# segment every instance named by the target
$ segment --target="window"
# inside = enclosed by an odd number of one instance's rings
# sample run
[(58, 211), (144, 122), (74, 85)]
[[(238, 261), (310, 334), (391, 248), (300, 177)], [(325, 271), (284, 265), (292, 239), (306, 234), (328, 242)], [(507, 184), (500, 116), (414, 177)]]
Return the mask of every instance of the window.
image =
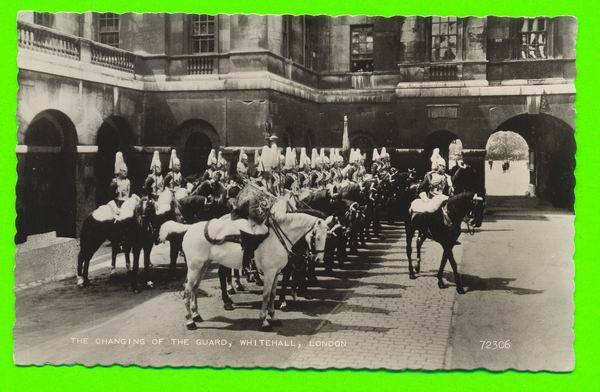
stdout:
[(458, 21), (456, 17), (432, 17), (431, 22), (431, 61), (451, 61), (456, 59), (457, 55), (458, 29)]
[(212, 53), (216, 51), (215, 46), (216, 29), (215, 26), (215, 16), (202, 14), (200, 15), (193, 15), (191, 22), (191, 31), (192, 53)]
[(54, 24), (54, 14), (45, 12), (34, 12), (34, 23), (40, 25), (47, 27), (52, 28)]
[(351, 72), (373, 72), (373, 25), (367, 26), (351, 26)]
[(98, 15), (98, 38), (99, 42), (108, 45), (119, 48), (119, 15), (112, 13), (103, 13)]
[(522, 24), (520, 31), (520, 42), (519, 59), (543, 59), (547, 58), (547, 22), (546, 18), (524, 18)]
[(282, 56), (285, 58), (290, 58), (290, 49), (289, 51), (290, 46), (291, 20), (291, 15), (283, 15), (282, 18)]

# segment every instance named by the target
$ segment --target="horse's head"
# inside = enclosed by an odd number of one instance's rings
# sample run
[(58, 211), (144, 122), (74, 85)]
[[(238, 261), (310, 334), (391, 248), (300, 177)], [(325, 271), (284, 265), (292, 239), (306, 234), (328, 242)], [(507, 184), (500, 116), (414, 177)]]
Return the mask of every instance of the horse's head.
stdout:
[(324, 255), (326, 243), (330, 228), (330, 224), (332, 224), (333, 218), (331, 215), (329, 218), (323, 219), (317, 218), (317, 219), (312, 229), (308, 232), (306, 236), (306, 240), (309, 245), (309, 251), (314, 255), (316, 264), (323, 262)]
[(485, 205), (485, 201), (484, 197), (480, 196), (476, 193), (473, 197), (473, 201), (472, 208), (468, 216), (469, 224), (475, 227), (481, 227), (484, 215)]

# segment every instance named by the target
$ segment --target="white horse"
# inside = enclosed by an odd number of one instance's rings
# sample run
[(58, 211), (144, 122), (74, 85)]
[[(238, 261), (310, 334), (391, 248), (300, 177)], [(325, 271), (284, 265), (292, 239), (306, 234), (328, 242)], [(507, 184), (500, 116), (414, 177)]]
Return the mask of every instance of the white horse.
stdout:
[[(266, 237), (254, 252), (256, 267), (264, 273), (263, 299), (259, 317), (262, 330), (270, 330), (272, 326), (280, 325), (280, 321), (275, 316), (274, 303), (278, 278), (281, 271), (286, 265), (293, 245), (304, 238), (310, 244), (310, 251), (314, 254), (318, 262), (322, 261), (329, 225), (328, 221), (303, 213), (286, 213), (286, 207), (290, 200), (289, 195), (280, 198), (272, 208), (268, 224), (269, 229)], [(195, 322), (201, 322), (202, 318), (198, 312), (197, 291), (201, 279), (211, 264), (215, 263), (233, 269), (241, 269), (243, 253), (239, 243), (226, 238), (240, 234), (240, 228), (248, 224), (246, 220), (230, 221), (227, 215), (220, 219), (207, 222), (201, 222), (191, 225), (186, 225), (170, 221), (162, 225), (160, 232), (160, 240), (164, 241), (172, 234), (183, 234), (183, 250), (186, 256), (188, 268), (184, 294), (186, 310), (186, 327), (191, 330), (196, 328)], [(271, 320), (266, 320), (268, 314)]]

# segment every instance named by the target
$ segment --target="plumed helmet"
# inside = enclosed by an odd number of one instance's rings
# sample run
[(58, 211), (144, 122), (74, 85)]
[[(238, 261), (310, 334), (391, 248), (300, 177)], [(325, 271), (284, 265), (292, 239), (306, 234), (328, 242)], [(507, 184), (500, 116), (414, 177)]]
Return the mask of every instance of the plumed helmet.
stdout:
[(127, 166), (125, 163), (122, 152), (121, 153), (120, 151), (115, 154), (115, 158), (114, 173), (118, 173), (122, 170), (128, 171), (127, 170)]
[(207, 166), (215, 165), (217, 164), (217, 160), (216, 153), (214, 149), (211, 149), (207, 161)]
[(161, 169), (161, 163), (158, 151), (154, 151), (150, 166), (150, 170), (152, 170), (155, 168)]
[(172, 149), (169, 161), (169, 169), (172, 170), (175, 164), (176, 165), (180, 166), (180, 161), (178, 157), (175, 149)]

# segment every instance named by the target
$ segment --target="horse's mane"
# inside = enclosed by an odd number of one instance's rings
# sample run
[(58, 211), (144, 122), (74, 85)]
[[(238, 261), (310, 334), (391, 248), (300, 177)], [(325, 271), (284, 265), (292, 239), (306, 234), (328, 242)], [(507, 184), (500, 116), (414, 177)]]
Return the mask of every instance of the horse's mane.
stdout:
[(301, 213), (311, 215), (318, 218), (322, 219), (326, 219), (327, 217), (325, 214), (320, 211), (314, 209), (310, 209), (306, 208), (307, 209), (299, 209), (294, 212), (299, 213)]
[(328, 198), (328, 191), (325, 189), (321, 189), (312, 192), (302, 199), (300, 200), (308, 204), (312, 202)]
[(470, 203), (476, 193), (472, 192), (466, 191), (468, 192), (463, 192), (453, 196), (448, 199), (447, 202), (448, 208), (452, 209), (453, 208), (457, 209), (461, 207), (466, 204)]

